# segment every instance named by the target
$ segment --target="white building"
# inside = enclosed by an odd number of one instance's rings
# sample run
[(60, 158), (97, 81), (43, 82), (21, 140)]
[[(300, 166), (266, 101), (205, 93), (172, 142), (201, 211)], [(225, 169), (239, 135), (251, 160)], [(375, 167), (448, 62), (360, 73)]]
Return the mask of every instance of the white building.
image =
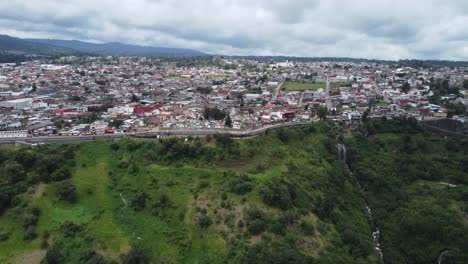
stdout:
[(256, 100), (260, 98), (260, 94), (245, 94), (245, 99), (250, 101), (251, 100)]
[(24, 138), (28, 137), (28, 133), (27, 130), (13, 130), (11, 131), (0, 131), (0, 138)]
[(115, 106), (117, 107), (110, 108), (108, 109), (108, 113), (111, 114), (133, 114), (134, 110), (134, 107), (126, 106)]
[(0, 107), (10, 108), (19, 109), (31, 108), (33, 100), (34, 99), (28, 98), (24, 98), (20, 99), (16, 99), (14, 100), (4, 101), (0, 102)]

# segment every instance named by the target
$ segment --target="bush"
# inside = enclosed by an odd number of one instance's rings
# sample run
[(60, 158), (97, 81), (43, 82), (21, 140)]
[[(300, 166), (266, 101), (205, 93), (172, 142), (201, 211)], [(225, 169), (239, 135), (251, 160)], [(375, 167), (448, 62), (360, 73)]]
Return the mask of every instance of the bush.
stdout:
[(204, 111), (203, 115), (205, 119), (223, 120), (226, 117), (227, 113), (217, 108), (205, 108)]
[(284, 223), (280, 222), (275, 222), (271, 224), (270, 229), (274, 234), (284, 236), (286, 233), (287, 226)]
[(37, 224), (38, 220), (38, 216), (33, 214), (27, 213), (20, 217), (20, 219), (24, 228), (28, 228), (30, 226), (35, 226)]
[(133, 200), (132, 200), (131, 204), (132, 208), (133, 208), (138, 211), (143, 210), (146, 206), (146, 200), (148, 197), (148, 195), (144, 192), (138, 192)]
[(185, 217), (185, 213), (184, 212), (180, 212), (178, 216), (180, 222), (181, 220), (181, 222), (184, 221)]
[(61, 231), (65, 237), (73, 237), (78, 233), (82, 231), (83, 231), (84, 227), (80, 225), (74, 223), (70, 221), (66, 221), (60, 226)]
[(6, 208), (10, 205), (11, 199), (10, 195), (3, 191), (5, 190), (1, 189), (0, 190), (0, 216)]
[(129, 167), (129, 163), (124, 161), (122, 161), (118, 163), (117, 167), (121, 169), (125, 169)]
[(315, 227), (314, 227), (313, 223), (305, 220), (301, 222), (301, 228), (304, 234), (307, 235), (314, 235), (315, 231)]
[(284, 247), (286, 246), (269, 245), (263, 242), (252, 246), (248, 250), (245, 263), (253, 264), (262, 263), (290, 264), (300, 264), (313, 263), (313, 259), (310, 258), (303, 255), (295, 249)]
[(134, 175), (138, 174), (139, 170), (139, 166), (135, 163), (132, 163), (129, 167), (129, 173), (133, 175)]
[(237, 226), (239, 228), (243, 228), (245, 225), (243, 220), (242, 219), (238, 221)]
[(76, 191), (76, 187), (69, 181), (63, 181), (65, 182), (61, 182), (57, 187), (57, 194), (59, 198), (60, 199), (71, 203), (75, 202), (77, 198)]
[(32, 240), (36, 238), (37, 236), (36, 230), (34, 225), (33, 227), (32, 224), (30, 227), (29, 225), (25, 231), (24, 238), (23, 236), (24, 240)]
[(122, 257), (122, 263), (125, 264), (145, 264), (149, 263), (148, 259), (145, 254), (143, 250), (144, 249), (138, 248), (140, 247), (133, 246), (130, 252), (126, 255)]
[(44, 259), (43, 262), (47, 264), (60, 264), (64, 263), (64, 257), (60, 251), (56, 246), (54, 246), (48, 250)]
[(112, 143), (110, 146), (111, 150), (116, 151), (118, 151), (120, 147), (118, 143)]
[(293, 207), (293, 202), (296, 195), (294, 186), (290, 182), (280, 178), (273, 178), (265, 183), (263, 187), (261, 188), (260, 193), (262, 198), (265, 203), (271, 206), (279, 208), (283, 210), (289, 209)]
[(266, 223), (261, 219), (255, 219), (253, 220), (248, 222), (247, 227), (248, 230), (251, 235), (258, 235), (266, 231), (267, 227)]
[(200, 216), (198, 220), (198, 224), (201, 228), (205, 228), (204, 229), (209, 227), (212, 223), (212, 222), (211, 218), (204, 214), (200, 215)]
[(0, 242), (3, 241), (4, 241), (8, 240), (11, 234), (11, 232), (1, 231), (0, 232)]
[(51, 180), (54, 181), (62, 181), (70, 178), (71, 176), (71, 175), (70, 171), (66, 168), (62, 168), (55, 170), (50, 176)]
[(253, 187), (252, 180), (246, 175), (242, 175), (238, 177), (233, 176), (233, 178), (230, 182), (228, 186), (230, 192), (235, 193), (241, 195), (245, 194), (251, 191)]
[(88, 252), (84, 258), (84, 262), (87, 264), (105, 264), (109, 263), (104, 259), (104, 257), (94, 251), (90, 251), (92, 252)]

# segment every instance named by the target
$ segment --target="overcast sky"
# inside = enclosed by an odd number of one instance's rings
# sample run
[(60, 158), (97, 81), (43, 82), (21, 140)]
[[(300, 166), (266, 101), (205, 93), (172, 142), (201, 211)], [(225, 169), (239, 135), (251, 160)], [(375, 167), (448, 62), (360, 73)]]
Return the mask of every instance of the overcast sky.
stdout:
[(117, 41), (132, 44), (186, 48), (190, 48), (214, 54), (239, 55), (283, 55), (321, 57), (325, 56), (391, 59), (402, 59), (406, 58), (468, 60), (468, 0), (184, 0), (0, 0), (0, 33), (20, 37), (75, 39), (80, 40), (102, 42)]

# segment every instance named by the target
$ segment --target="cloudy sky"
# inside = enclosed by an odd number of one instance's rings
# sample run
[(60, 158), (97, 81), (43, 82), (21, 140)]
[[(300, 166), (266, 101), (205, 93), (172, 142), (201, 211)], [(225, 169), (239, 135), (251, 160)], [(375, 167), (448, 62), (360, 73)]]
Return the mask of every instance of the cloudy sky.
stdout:
[(401, 59), (406, 58), (468, 60), (468, 0), (462, 0), (190, 0), (6, 0), (1, 0), (0, 5), (0, 33), (20, 37), (57, 38), (101, 42), (117, 41), (132, 44), (187, 48), (195, 49), (214, 54), (241, 55), (284, 55), (320, 57), (324, 56), (390, 59)]

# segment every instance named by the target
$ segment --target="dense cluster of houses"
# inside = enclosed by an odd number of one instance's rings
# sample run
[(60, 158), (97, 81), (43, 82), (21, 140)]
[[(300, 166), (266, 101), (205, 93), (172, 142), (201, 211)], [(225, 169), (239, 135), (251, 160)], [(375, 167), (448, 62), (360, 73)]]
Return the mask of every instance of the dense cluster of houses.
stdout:
[[(131, 58), (97, 57), (80, 58), (68, 57), (55, 62), (31, 61), (18, 64), (0, 64), (0, 137), (44, 136), (53, 134), (77, 136), (87, 134), (120, 133), (132, 131), (149, 131), (157, 129), (204, 128), (223, 128), (227, 126), (237, 129), (252, 129), (272, 124), (297, 121), (309, 121), (317, 118), (317, 108), (326, 106), (331, 116), (339, 122), (359, 123), (364, 112), (370, 109), (369, 116), (382, 116), (411, 115), (419, 118), (446, 116), (444, 105), (431, 103), (429, 99), (433, 94), (429, 83), (435, 79), (445, 79), (452, 85), (460, 85), (468, 78), (466, 70), (461, 68), (438, 68), (433, 70), (410, 68), (397, 68), (389, 64), (329, 62), (270, 62), (242, 59), (227, 59), (213, 58), (212, 62), (193, 66), (182, 66), (170, 61), (153, 58)], [(466, 91), (464, 96), (446, 94), (446, 99), (468, 106)], [(205, 110), (216, 108), (223, 112), (222, 118), (206, 117)], [(296, 84), (306, 88), (295, 89)], [(226, 122), (228, 116), (231, 122)]]

